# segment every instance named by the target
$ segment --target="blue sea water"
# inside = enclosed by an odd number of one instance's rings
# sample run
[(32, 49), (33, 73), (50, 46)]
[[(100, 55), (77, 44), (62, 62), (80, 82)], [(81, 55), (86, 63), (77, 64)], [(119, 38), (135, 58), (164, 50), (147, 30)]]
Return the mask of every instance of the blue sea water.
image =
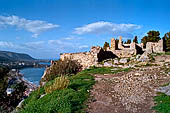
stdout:
[(20, 72), (21, 73), (24, 75), (24, 79), (25, 79), (37, 85), (39, 85), (39, 82), (44, 73), (45, 68), (23, 68), (25, 69), (21, 69)]

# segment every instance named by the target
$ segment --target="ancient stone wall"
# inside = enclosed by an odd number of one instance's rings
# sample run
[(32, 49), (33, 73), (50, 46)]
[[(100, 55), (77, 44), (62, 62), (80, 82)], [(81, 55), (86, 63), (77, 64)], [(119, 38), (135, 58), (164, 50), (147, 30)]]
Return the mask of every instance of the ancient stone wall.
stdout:
[(118, 45), (118, 49), (116, 46), (116, 41), (113, 37), (111, 40), (111, 45), (110, 49), (109, 46), (105, 52), (101, 47), (97, 46), (98, 47), (92, 46), (90, 52), (72, 53), (65, 53), (61, 55), (60, 54), (60, 59), (63, 60), (66, 58), (74, 60), (76, 60), (82, 65), (84, 69), (97, 64), (97, 63), (109, 58), (113, 58), (117, 57), (122, 58), (132, 57), (134, 55), (139, 54), (143, 54), (144, 51), (147, 51), (147, 53), (151, 53), (154, 52), (158, 53), (163, 52), (163, 40), (161, 40), (158, 42), (148, 42), (146, 45), (146, 49), (143, 48), (143, 43), (139, 44), (137, 44), (134, 42), (133, 42), (130, 44), (123, 44), (122, 41), (122, 37), (120, 37), (119, 40)]
[(134, 55), (136, 55), (136, 49), (133, 49), (125, 48), (121, 50), (116, 50), (112, 51), (114, 55), (115, 54), (117, 57), (121, 58), (123, 58), (132, 57)]
[(77, 60), (83, 67), (83, 68), (87, 68), (96, 64), (97, 64), (98, 60), (98, 53), (101, 52), (102, 52), (102, 48), (98, 46), (96, 47), (92, 46), (94, 47), (91, 47), (91, 51), (90, 52), (86, 52), (74, 53), (65, 53), (61, 55), (60, 54), (60, 59), (63, 60), (66, 58), (73, 60)]
[(163, 40), (159, 40), (158, 42), (147, 42), (146, 47), (147, 54), (148, 53), (154, 53), (152, 52), (156, 53), (160, 53), (164, 52), (163, 49)]
[(114, 38), (112, 38), (111, 41), (111, 50), (115, 50), (116, 48), (116, 42)]
[(122, 41), (122, 37), (120, 35), (119, 39), (118, 48), (120, 49), (124, 49)]

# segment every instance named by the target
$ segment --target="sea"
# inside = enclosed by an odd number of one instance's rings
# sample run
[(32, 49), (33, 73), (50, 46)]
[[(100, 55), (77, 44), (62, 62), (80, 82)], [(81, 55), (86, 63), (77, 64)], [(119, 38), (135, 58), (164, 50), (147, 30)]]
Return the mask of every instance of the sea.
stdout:
[(20, 70), (21, 71), (19, 72), (23, 74), (23, 78), (28, 81), (38, 86), (39, 84), (39, 82), (44, 73), (45, 69), (46, 68), (24, 68)]
[[(23, 78), (28, 81), (38, 86), (39, 85), (39, 81), (40, 81), (42, 76), (43, 76), (45, 69), (46, 68), (24, 68), (18, 71), (21, 71), (19, 72), (23, 74)], [(50, 62), (42, 62), (38, 63), (41, 64), (50, 65)]]

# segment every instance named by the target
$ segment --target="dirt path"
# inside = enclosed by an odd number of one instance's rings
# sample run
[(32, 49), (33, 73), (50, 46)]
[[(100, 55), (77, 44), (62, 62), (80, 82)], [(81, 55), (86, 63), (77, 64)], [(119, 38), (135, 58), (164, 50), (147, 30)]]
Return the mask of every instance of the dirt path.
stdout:
[(91, 91), (91, 98), (89, 99), (90, 103), (89, 101), (87, 112), (90, 113), (156, 113), (152, 110), (151, 109), (154, 104), (153, 99), (153, 97), (157, 95), (156, 94), (155, 89), (162, 85), (167, 83), (170, 82), (170, 75), (166, 74), (159, 66), (154, 66), (150, 67), (145, 67), (137, 69), (132, 70), (129, 72), (123, 72), (115, 74), (109, 75), (94, 75), (95, 77), (96, 83)]

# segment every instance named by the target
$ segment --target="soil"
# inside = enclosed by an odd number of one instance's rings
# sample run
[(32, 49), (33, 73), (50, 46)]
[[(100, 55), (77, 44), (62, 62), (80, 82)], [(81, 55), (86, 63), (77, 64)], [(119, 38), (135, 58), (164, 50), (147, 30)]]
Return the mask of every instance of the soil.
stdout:
[(151, 109), (154, 105), (153, 97), (156, 96), (156, 89), (161, 86), (165, 84), (170, 82), (170, 75), (164, 72), (164, 69), (162, 68), (163, 62), (162, 60), (168, 62), (170, 56), (166, 56), (162, 57), (158, 56), (156, 59), (155, 63), (159, 65), (158, 66), (154, 66), (140, 67), (130, 70), (132, 71), (126, 72), (122, 72), (114, 74), (109, 74), (99, 75), (101, 74), (92, 75), (95, 77), (96, 83), (93, 87), (94, 88), (90, 91), (91, 95), (91, 96), (89, 100), (87, 111), (89, 113), (155, 113), (155, 111)]

